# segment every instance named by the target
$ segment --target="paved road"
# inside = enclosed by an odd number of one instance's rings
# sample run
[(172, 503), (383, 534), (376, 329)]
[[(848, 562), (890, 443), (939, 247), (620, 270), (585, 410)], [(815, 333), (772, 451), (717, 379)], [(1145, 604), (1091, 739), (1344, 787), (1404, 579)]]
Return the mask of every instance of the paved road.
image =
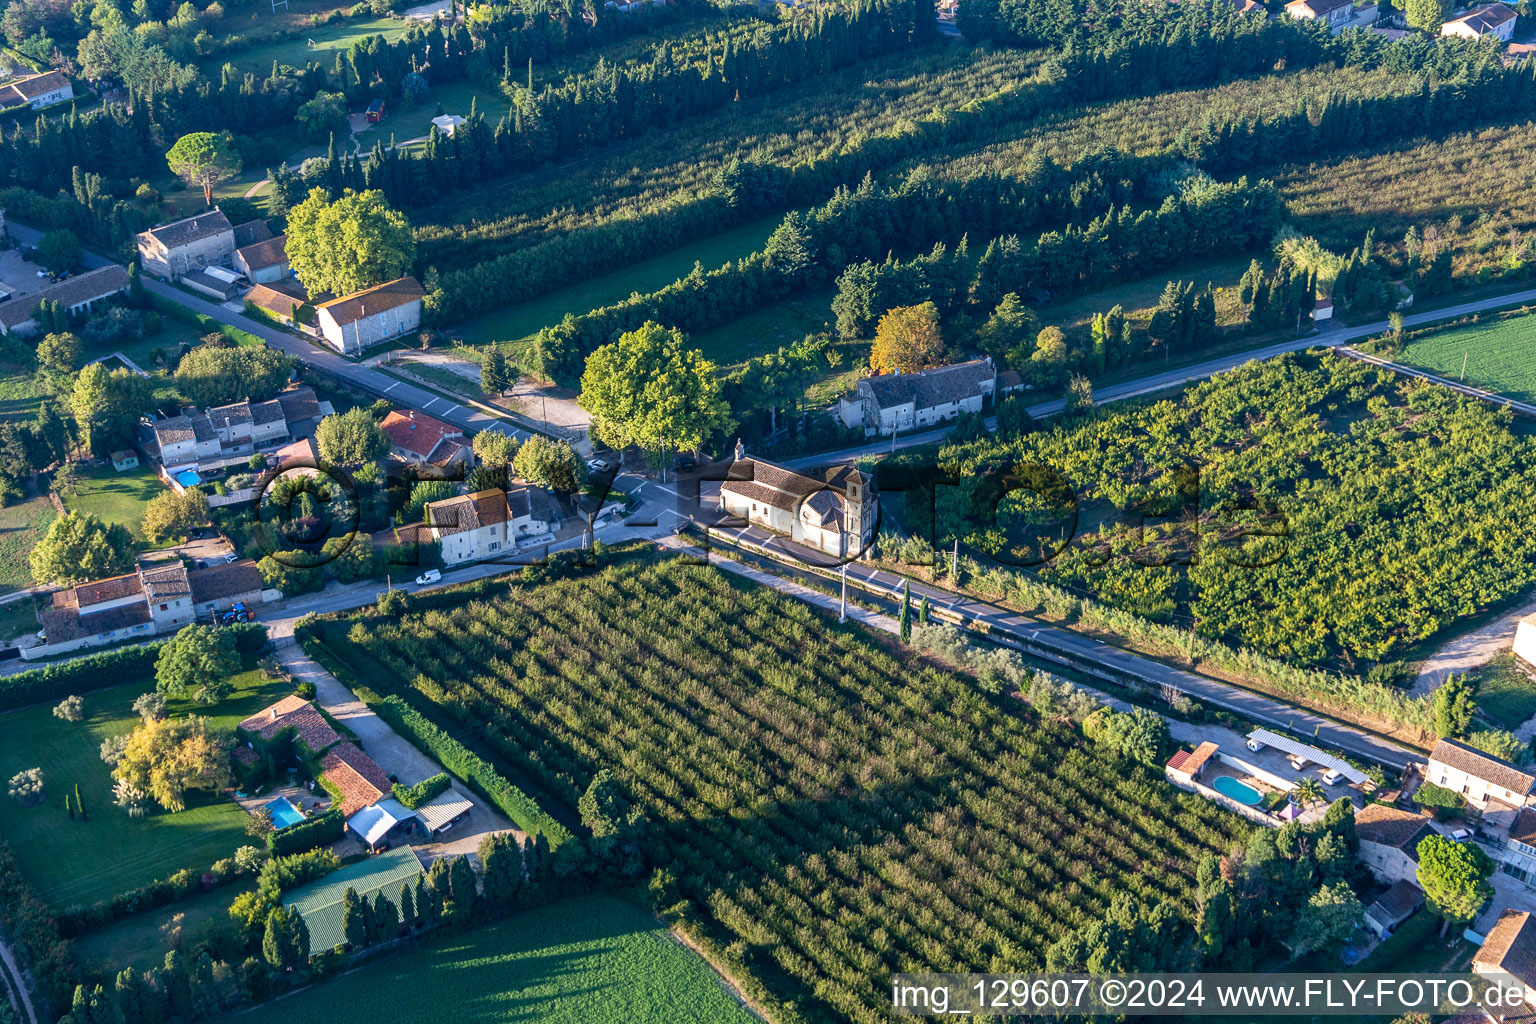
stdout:
[[(417, 409), (470, 432), (496, 430), (525, 439), (532, 435), (504, 421), (390, 376), (370, 367), (354, 363), (327, 349), (312, 344), (306, 339), (257, 321), (224, 306), (201, 298), (146, 275), (142, 280), (146, 291), (183, 305), (199, 313), (262, 338), (272, 347), (293, 356), (302, 362), (369, 393), (387, 398), (399, 406)], [(29, 245), (37, 245), (42, 232), (14, 222), (8, 222), (7, 229), (13, 237)], [(93, 252), (84, 252), (81, 262), (91, 270), (113, 262)]]
[[(1197, 700), (1228, 709), (1261, 724), (1275, 726), (1303, 737), (1312, 737), (1319, 745), (1400, 770), (1424, 755), (1351, 726), (1194, 672), (1184, 670), (1023, 614), (916, 581), (909, 581), (914, 604), (927, 595), (932, 611), (942, 611), (967, 623), (982, 623), (991, 635), (1004, 634), (1036, 653), (1094, 665), (1116, 677), (1138, 680), (1157, 686), (1170, 683)], [(847, 567), (850, 584), (881, 597), (899, 601), (905, 577), (858, 562)], [(755, 527), (728, 531), (754, 546), (778, 556), (797, 558), (805, 553), (776, 535)]]
[(0, 941), (0, 959), (4, 965), (8, 979), (0, 979), (0, 998), (7, 997), (13, 986), (21, 1005), (13, 1005), (21, 1024), (35, 1024), (37, 1017), (17, 963), (9, 946)]

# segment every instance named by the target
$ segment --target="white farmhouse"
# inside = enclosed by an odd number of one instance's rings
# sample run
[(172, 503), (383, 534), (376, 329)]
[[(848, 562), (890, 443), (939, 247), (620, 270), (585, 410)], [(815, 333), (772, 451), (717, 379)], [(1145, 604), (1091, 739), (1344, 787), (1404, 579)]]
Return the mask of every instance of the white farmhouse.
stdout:
[(1484, 812), (1484, 820), (1507, 826), (1511, 824), (1517, 811), (1526, 805), (1536, 781), (1536, 777), (1516, 766), (1456, 740), (1440, 738), (1430, 754), (1425, 777), (1428, 782), (1461, 795), (1472, 805)]
[(71, 100), (74, 96), (72, 85), (68, 76), (57, 70), (19, 77), (0, 86), (0, 108), (10, 108), (25, 104), (34, 110)]
[(1378, 880), (1385, 884), (1417, 879), (1417, 846), (1423, 839), (1438, 834), (1430, 825), (1430, 815), (1408, 811), (1382, 804), (1372, 803), (1356, 813), (1356, 829), (1359, 840), (1359, 858)]
[(216, 207), (211, 210), (141, 232), (137, 237), (137, 246), (143, 271), (162, 278), (174, 280), (191, 271), (228, 264), (235, 249), (235, 230), (224, 213)]
[(719, 491), (719, 508), (727, 515), (789, 538), (800, 544), (839, 558), (859, 556), (870, 546), (877, 517), (876, 498), (868, 475), (851, 466), (838, 466), (818, 476), (800, 474), (765, 461), (745, 457), (745, 449), (738, 440), (735, 459)]
[(1491, 37), (1507, 42), (1511, 39), (1517, 19), (1517, 12), (1502, 2), (1497, 2), (1472, 9), (1455, 19), (1445, 22), (1441, 28), (1441, 35), (1473, 39)]
[(863, 428), (866, 436), (926, 428), (957, 417), (962, 413), (980, 413), (987, 399), (996, 392), (997, 374), (990, 357), (908, 374), (896, 373), (886, 374), (859, 380), (853, 397), (839, 400), (838, 417), (850, 428)]
[(318, 304), (316, 308), (319, 331), (326, 343), (343, 355), (355, 355), (374, 345), (419, 328), (425, 292), (414, 277), (407, 276), (365, 290)]
[(440, 545), (444, 564), (453, 565), (505, 556), (517, 552), (520, 540), (549, 535), (560, 526), (558, 510), (552, 498), (542, 489), (519, 487), (508, 491), (489, 489), (427, 504), (424, 511), (424, 536), (418, 535), (420, 540), (436, 540)]

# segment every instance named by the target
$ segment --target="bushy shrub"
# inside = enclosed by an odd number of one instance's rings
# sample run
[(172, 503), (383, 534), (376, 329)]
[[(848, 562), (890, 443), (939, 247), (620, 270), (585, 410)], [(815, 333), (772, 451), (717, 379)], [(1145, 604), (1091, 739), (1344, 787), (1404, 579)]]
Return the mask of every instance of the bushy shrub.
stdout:
[(275, 857), (285, 856), (304, 852), (331, 843), (344, 835), (346, 819), (339, 809), (333, 809), (267, 835), (266, 841), (269, 853)]

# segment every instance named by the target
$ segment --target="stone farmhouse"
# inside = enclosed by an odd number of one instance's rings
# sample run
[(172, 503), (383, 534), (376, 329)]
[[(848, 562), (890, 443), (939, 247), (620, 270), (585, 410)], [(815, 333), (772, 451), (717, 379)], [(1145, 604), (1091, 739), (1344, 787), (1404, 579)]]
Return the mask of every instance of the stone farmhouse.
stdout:
[(286, 234), (251, 244), (235, 250), (232, 259), (234, 269), (245, 277), (253, 284), (271, 284), (282, 280), (291, 274), (286, 250)]
[(251, 560), (190, 571), (181, 562), (139, 568), (136, 573), (85, 583), (54, 593), (51, 606), (39, 613), (45, 639), (35, 646), (22, 648), (21, 657), (29, 659), (44, 658), (117, 641), (174, 632), (201, 617), (230, 608), (237, 601), (252, 605), (261, 603), (264, 595), (260, 575)]
[(998, 376), (990, 357), (908, 374), (895, 373), (866, 378), (857, 382), (854, 397), (839, 400), (837, 416), (848, 428), (863, 428), (866, 436), (927, 428), (958, 417), (962, 413), (980, 413), (987, 400), (995, 394)]
[(1414, 881), (1417, 876), (1417, 846), (1425, 838), (1439, 834), (1431, 825), (1429, 814), (1408, 811), (1382, 804), (1371, 803), (1356, 813), (1356, 829), (1360, 841), (1359, 858), (1378, 880), (1389, 885), (1403, 880)]
[(816, 477), (798, 473), (762, 460), (747, 458), (742, 444), (738, 440), (735, 459), (719, 492), (719, 510), (734, 518), (788, 538), (794, 542), (841, 559), (861, 555), (871, 543), (877, 516), (877, 500), (868, 475), (851, 466), (839, 466)]
[(1492, 37), (1508, 43), (1511, 39), (1517, 20), (1517, 12), (1502, 2), (1498, 2), (1478, 7), (1444, 23), (1441, 28), (1441, 35), (1473, 39)]
[(1512, 824), (1519, 810), (1527, 805), (1536, 782), (1536, 776), (1514, 765), (1453, 739), (1440, 739), (1431, 752), (1424, 779), (1437, 786), (1460, 794), (1468, 803), (1482, 812), (1484, 823), (1505, 827)]
[(38, 311), (44, 301), (54, 302), (71, 316), (83, 316), (103, 306), (113, 297), (128, 291), (130, 284), (129, 274), (123, 267), (113, 264), (66, 279), (36, 293), (15, 298), (0, 305), (0, 333), (28, 336), (39, 332)]
[(274, 447), (311, 435), (320, 418), (332, 411), (329, 402), (320, 402), (311, 387), (292, 388), (267, 401), (253, 402), (247, 400), (203, 411), (192, 408), (183, 409), (180, 415), (148, 422), (142, 429), (146, 447), (171, 473), (192, 469), (216, 470), (247, 459), (256, 451)]
[(317, 325), (321, 338), (332, 348), (344, 355), (357, 355), (372, 346), (415, 330), (420, 327), (424, 290), (414, 277), (407, 276), (367, 289), (317, 304)]
[(68, 76), (59, 71), (50, 71), (18, 77), (0, 86), (0, 108), (12, 108), (25, 104), (34, 110), (71, 100), (74, 96), (72, 84)]
[(230, 266), (235, 249), (271, 238), (271, 233), (264, 221), (250, 221), (235, 228), (218, 206), (210, 210), (141, 232), (136, 238), (142, 271), (169, 280), (178, 280), (211, 267)]
[(440, 545), (444, 563), (449, 566), (507, 556), (516, 552), (524, 542), (548, 540), (560, 525), (559, 508), (550, 494), (540, 488), (518, 487), (511, 490), (489, 489), (426, 504), (423, 522), (416, 535), (419, 541), (435, 541)]
[[(1476, 974), (1509, 974), (1523, 986), (1526, 1008), (1536, 1003), (1536, 922), (1530, 912), (1506, 909), (1488, 933), (1481, 946), (1472, 959), (1472, 972)], [(1527, 1013), (1519, 1012), (1507, 1019), (1514, 1020), (1529, 1020)]]

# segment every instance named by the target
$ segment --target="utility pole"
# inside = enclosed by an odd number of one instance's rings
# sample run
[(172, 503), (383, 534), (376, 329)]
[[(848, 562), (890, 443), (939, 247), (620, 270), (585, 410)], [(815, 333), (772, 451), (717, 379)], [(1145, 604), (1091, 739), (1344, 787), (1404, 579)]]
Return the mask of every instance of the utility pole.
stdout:
[(839, 618), (839, 623), (846, 623), (847, 587), (847, 565), (845, 562), (841, 568), (841, 598)]
[(1465, 375), (1469, 351), (1464, 351), (1463, 365), (1462, 365), (1460, 377), (1460, 381), (1464, 383)]
[(954, 585), (958, 587), (958, 535), (954, 539), (954, 545), (952, 550), (950, 566), (950, 575)]

